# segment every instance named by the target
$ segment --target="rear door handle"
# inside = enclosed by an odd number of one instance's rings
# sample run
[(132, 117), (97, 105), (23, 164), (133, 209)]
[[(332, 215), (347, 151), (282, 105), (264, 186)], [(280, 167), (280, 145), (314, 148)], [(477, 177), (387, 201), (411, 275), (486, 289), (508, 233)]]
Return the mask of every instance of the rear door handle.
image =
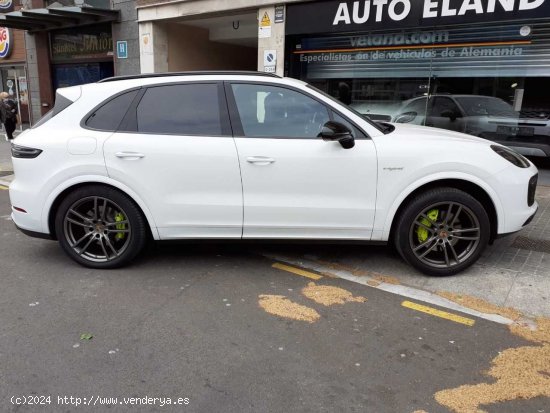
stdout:
[(115, 153), (115, 156), (122, 159), (133, 160), (137, 160), (145, 157), (145, 155), (140, 153), (134, 152), (119, 152)]
[(253, 156), (245, 158), (249, 164), (250, 163), (261, 166), (265, 166), (271, 164), (275, 162), (275, 159), (269, 157), (261, 156)]

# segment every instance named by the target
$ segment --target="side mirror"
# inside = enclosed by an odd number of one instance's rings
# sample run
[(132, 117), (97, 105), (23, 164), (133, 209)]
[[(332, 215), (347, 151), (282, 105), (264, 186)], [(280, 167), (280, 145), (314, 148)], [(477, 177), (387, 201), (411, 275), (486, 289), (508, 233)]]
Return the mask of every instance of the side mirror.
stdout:
[(409, 123), (413, 121), (414, 121), (417, 116), (417, 112), (412, 111), (410, 112), (406, 112), (401, 114), (396, 117), (394, 122), (397, 123)]
[(460, 118), (460, 114), (455, 111), (451, 110), (446, 110), (442, 112), (441, 112), (440, 116), (443, 117), (449, 118), (451, 121), (455, 121), (459, 116)]
[(352, 132), (348, 127), (341, 123), (333, 121), (329, 121), (325, 123), (321, 131), (318, 136), (319, 137), (326, 141), (338, 141), (344, 149), (352, 149), (355, 145), (355, 140), (353, 136)]

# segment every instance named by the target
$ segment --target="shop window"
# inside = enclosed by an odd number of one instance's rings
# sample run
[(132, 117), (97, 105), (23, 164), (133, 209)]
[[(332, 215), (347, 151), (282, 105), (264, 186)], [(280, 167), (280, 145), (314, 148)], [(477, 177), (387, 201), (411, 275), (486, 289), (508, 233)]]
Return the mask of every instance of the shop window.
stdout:
[(316, 138), (321, 130), (324, 124), (330, 120), (327, 108), (317, 101), (301, 93), (289, 89), (263, 85), (234, 84), (232, 87), (244, 133), (247, 137), (279, 137)]
[[(546, 19), (528, 21), (490, 22), (483, 25), (459, 25), (392, 28), (377, 32), (360, 31), (346, 34), (306, 35), (287, 36), (288, 74), (309, 82), (350, 106), (373, 121), (381, 121), (429, 126), (470, 134), (512, 146), (525, 155), (542, 156), (550, 155), (550, 102), (548, 95), (550, 76), (547, 68), (550, 64), (550, 25)], [(426, 42), (415, 43), (423, 35)]]
[(148, 89), (141, 100), (137, 110), (137, 116), (138, 132), (144, 133), (213, 136), (222, 136), (222, 125), (217, 84), (188, 84), (186, 85), (175, 85), (152, 87)]
[(86, 124), (89, 127), (93, 129), (109, 131), (116, 131), (125, 115), (130, 105), (137, 94), (139, 90), (134, 90), (118, 96), (110, 100), (98, 109), (87, 119)]

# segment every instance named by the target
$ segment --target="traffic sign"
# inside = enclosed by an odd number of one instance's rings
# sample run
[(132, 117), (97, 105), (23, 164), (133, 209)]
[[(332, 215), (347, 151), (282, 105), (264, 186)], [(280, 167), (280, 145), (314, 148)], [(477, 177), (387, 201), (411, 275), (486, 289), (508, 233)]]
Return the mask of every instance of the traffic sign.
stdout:
[(120, 59), (124, 59), (128, 58), (128, 48), (127, 41), (117, 41), (117, 58)]

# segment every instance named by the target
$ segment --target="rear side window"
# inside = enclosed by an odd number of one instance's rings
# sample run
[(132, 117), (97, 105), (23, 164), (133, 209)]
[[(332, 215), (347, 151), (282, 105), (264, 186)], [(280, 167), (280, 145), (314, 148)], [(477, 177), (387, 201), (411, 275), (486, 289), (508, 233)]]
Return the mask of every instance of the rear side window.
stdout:
[(116, 131), (122, 121), (132, 102), (136, 96), (139, 90), (133, 90), (119, 95), (105, 103), (90, 116), (88, 118), (86, 122), (87, 127), (98, 130), (111, 131)]
[(138, 132), (143, 133), (212, 136), (222, 136), (222, 123), (220, 110), (219, 89), (217, 84), (178, 84), (153, 87), (148, 89), (141, 100), (137, 110), (137, 120)]

